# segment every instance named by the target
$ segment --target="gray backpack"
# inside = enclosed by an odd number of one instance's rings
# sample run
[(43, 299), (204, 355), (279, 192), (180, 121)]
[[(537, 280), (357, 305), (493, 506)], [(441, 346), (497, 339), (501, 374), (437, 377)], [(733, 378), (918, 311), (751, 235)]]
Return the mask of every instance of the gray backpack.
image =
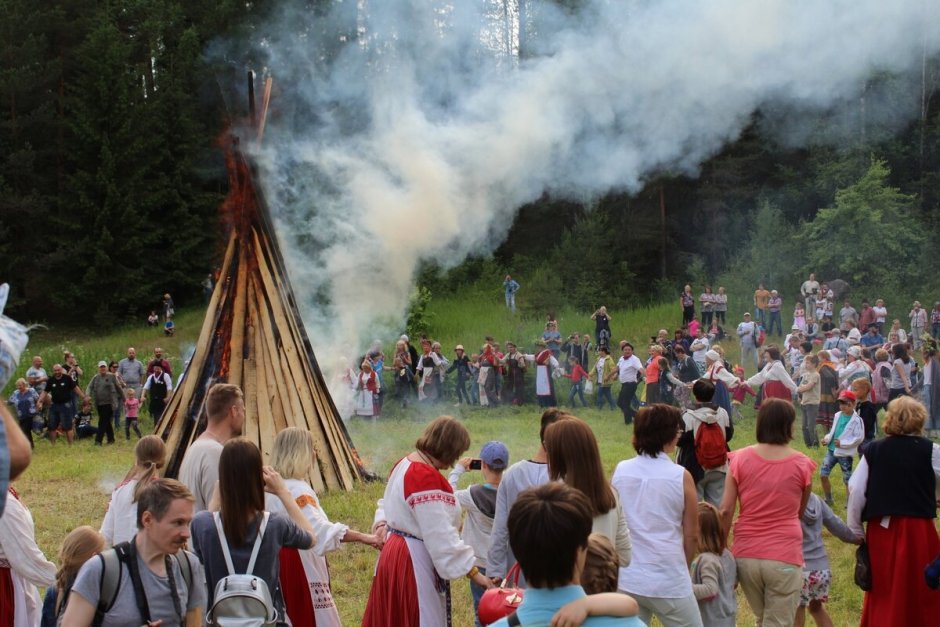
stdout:
[(261, 578), (252, 574), (270, 514), (264, 511), (245, 574), (236, 574), (222, 524), (220, 514), (216, 511), (214, 518), (227, 568), (229, 574), (218, 582), (215, 588), (213, 604), (206, 617), (206, 624), (224, 627), (262, 627), (276, 625), (278, 616), (267, 583)]

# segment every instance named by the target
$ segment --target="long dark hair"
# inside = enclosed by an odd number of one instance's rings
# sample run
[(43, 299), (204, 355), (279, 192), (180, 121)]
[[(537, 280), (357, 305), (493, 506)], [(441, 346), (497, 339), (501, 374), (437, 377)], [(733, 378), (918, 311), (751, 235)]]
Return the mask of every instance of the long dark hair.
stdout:
[(225, 444), (219, 462), (219, 487), (221, 506), (220, 513), (224, 532), (231, 546), (239, 546), (245, 543), (249, 524), (264, 508), (264, 483), (262, 473), (262, 460), (260, 451), (254, 443), (244, 438), (236, 438)]
[(895, 359), (900, 359), (903, 363), (907, 364), (910, 360), (906, 345), (902, 343), (896, 343), (892, 348), (892, 352)]
[(550, 477), (554, 480), (563, 479), (568, 485), (581, 491), (587, 496), (592, 506), (592, 517), (605, 514), (616, 506), (612, 487), (605, 477), (597, 440), (588, 424), (577, 418), (571, 417), (549, 425), (545, 432), (544, 445), (547, 454)]

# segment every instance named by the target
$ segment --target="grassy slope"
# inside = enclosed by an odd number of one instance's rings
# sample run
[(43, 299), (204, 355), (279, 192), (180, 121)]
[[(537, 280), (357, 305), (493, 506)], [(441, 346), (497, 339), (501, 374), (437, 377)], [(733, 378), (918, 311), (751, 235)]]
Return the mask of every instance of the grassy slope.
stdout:
[[(39, 544), (51, 559), (67, 531), (80, 524), (100, 525), (110, 490), (133, 462), (133, 442), (126, 442), (121, 433), (115, 446), (97, 449), (85, 440), (68, 449), (62, 441), (54, 447), (44, 441), (37, 443), (33, 464), (17, 486), (34, 516)], [(448, 405), (426, 411), (413, 410), (404, 415), (396, 408), (380, 421), (351, 420), (348, 427), (361, 455), (372, 469), (384, 476), (396, 459), (409, 451), (428, 419), (440, 413), (450, 412), (464, 420), (473, 437), (471, 454), (490, 438), (507, 442), (514, 460), (533, 454), (537, 445), (538, 411), (534, 406), (490, 410), (455, 408)], [(66, 347), (76, 352), (81, 364), (93, 366), (96, 360), (121, 357), (127, 345), (135, 345), (140, 354), (149, 354), (155, 344), (167, 350), (176, 371), (186, 346), (194, 344), (200, 324), (200, 311), (187, 311), (179, 316), (177, 337), (167, 340), (159, 331), (143, 327), (121, 328), (110, 334), (51, 331), (34, 332), (29, 353), (43, 355), (49, 367)], [(542, 321), (520, 322), (497, 303), (445, 301), (434, 303), (434, 336), (442, 341), (448, 354), (458, 341), (472, 351), (487, 334), (528, 345), (541, 334)], [(353, 544), (330, 557), (333, 588), (345, 625), (358, 624), (365, 606), (376, 553)], [(836, 625), (858, 624), (862, 594), (852, 583), (853, 548), (826, 537), (835, 576), (829, 608)], [(631, 431), (623, 426), (620, 414), (580, 408), (575, 413), (591, 424), (597, 435), (606, 469), (611, 473), (617, 462), (634, 454), (630, 444)], [(369, 484), (351, 494), (337, 493), (323, 495), (323, 506), (332, 518), (365, 530), (371, 523), (375, 500), (382, 495), (382, 484)], [(675, 307), (669, 306), (650, 310), (612, 311), (614, 338), (629, 338), (639, 345), (666, 321), (675, 325)], [(458, 580), (453, 586), (455, 625), (472, 625), (467, 584)], [(562, 334), (575, 331), (593, 333), (593, 326), (588, 317), (569, 311), (557, 312)], [(736, 431), (735, 448), (753, 443), (753, 410)], [(835, 480), (837, 513), (844, 513), (845, 493), (837, 476)], [(739, 595), (739, 624), (753, 624), (745, 600)], [(479, 478), (470, 473), (463, 483)]]

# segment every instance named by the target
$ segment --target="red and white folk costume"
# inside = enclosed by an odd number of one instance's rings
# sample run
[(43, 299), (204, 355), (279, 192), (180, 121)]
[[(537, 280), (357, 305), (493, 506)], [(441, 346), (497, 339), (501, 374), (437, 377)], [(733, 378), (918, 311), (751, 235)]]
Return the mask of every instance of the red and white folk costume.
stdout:
[[(313, 548), (306, 550), (282, 548), (279, 555), (281, 587), (287, 613), (294, 627), (341, 627), (340, 618), (332, 596), (328, 566), (325, 555), (340, 548), (342, 540), (349, 528), (344, 524), (331, 522), (321, 508), (316, 493), (305, 481), (294, 479), (285, 479), (285, 483), (298, 506), (310, 522), (316, 533), (317, 542)], [(280, 500), (269, 493), (266, 497), (266, 510), (287, 516), (287, 512)]]
[(384, 497), (379, 502), (375, 517), (376, 524), (387, 523), (386, 542), (380, 554), (363, 621), (363, 627), (384, 627), (391, 624), (400, 627), (441, 627), (450, 626), (449, 581), (466, 576), (474, 566), (474, 550), (462, 541), (458, 532), (462, 512), (450, 485), (437, 469), (428, 464), (404, 458), (396, 464), (389, 478)]
[(4, 512), (0, 520), (0, 626), (29, 627), (38, 626), (40, 622), (41, 606), (37, 586), (49, 587), (55, 584), (56, 566), (47, 560), (36, 543), (33, 520), (29, 511), (19, 500), (17, 493), (11, 487)]
[(555, 396), (554, 391), (553, 373), (559, 365), (552, 353), (549, 349), (544, 349), (535, 355), (536, 373), (536, 395), (542, 399), (551, 399), (550, 405), (554, 405)]
[(356, 381), (355, 400), (355, 414), (361, 416), (373, 416), (378, 415), (377, 396), (380, 390), (380, 381), (374, 371), (359, 371)]

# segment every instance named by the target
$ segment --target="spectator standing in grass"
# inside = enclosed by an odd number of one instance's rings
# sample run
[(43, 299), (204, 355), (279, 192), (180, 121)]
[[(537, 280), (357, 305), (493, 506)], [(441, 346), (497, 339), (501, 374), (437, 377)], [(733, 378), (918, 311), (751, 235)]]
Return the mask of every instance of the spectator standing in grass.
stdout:
[(814, 273), (810, 273), (809, 278), (805, 281), (803, 283), (800, 288), (801, 296), (804, 299), (805, 311), (811, 315), (815, 310), (815, 301), (820, 288), (819, 282), (817, 281)]
[(695, 299), (690, 285), (685, 285), (679, 299), (680, 305), (682, 312), (682, 325), (685, 326), (689, 325), (695, 318)]
[(703, 292), (699, 298), (702, 325), (707, 329), (711, 326), (714, 316), (715, 296), (710, 285), (706, 285)]
[(505, 295), (506, 307), (510, 309), (513, 314), (516, 310), (516, 293), (520, 288), (520, 284), (511, 277), (511, 275), (507, 274), (504, 280), (503, 286)]
[(698, 530), (696, 488), (692, 476), (681, 466), (674, 463), (670, 457), (675, 450), (682, 430), (682, 416), (677, 408), (661, 404), (655, 404), (642, 408), (637, 414), (634, 429), (633, 444), (638, 456), (618, 463), (610, 482), (618, 492), (632, 540), (632, 557), (630, 565), (620, 570), (619, 589), (636, 599), (640, 607), (640, 617), (647, 625), (654, 614), (665, 627), (701, 627), (702, 621), (693, 591), (689, 568), (697, 548)]
[(741, 346), (741, 363), (746, 366), (749, 362), (754, 364), (755, 369), (760, 369), (757, 347), (758, 328), (756, 323), (752, 321), (750, 312), (744, 312), (742, 321), (737, 327), (736, 333), (739, 339)]
[(714, 314), (716, 319), (719, 324), (724, 325), (726, 322), (726, 316), (728, 305), (728, 298), (724, 287), (719, 287), (717, 294), (714, 295)]
[(166, 451), (164, 441), (156, 435), (149, 435), (140, 440), (135, 447), (135, 463), (124, 479), (113, 491), (100, 531), (108, 544), (113, 546), (123, 542), (131, 541), (136, 533), (137, 505), (141, 493), (153, 479), (157, 478), (159, 471), (165, 463)]
[(456, 404), (458, 407), (461, 403), (470, 404), (470, 399), (467, 387), (467, 383), (470, 377), (469, 358), (466, 356), (464, 346), (459, 344), (455, 348), (455, 357), (449, 368), (447, 368), (446, 373), (456, 371), (456, 377), (455, 390), (457, 399)]
[(549, 481), (547, 454), (544, 447), (545, 432), (548, 426), (560, 420), (571, 416), (556, 408), (550, 408), (542, 413), (539, 432), (540, 444), (535, 454), (531, 458), (518, 461), (506, 470), (498, 488), (488, 561), (488, 576), (498, 579), (504, 578), (516, 561), (510, 546), (507, 524), (510, 510), (518, 497), (526, 489), (543, 484)]
[(864, 533), (870, 559), (872, 589), (865, 593), (861, 622), (861, 627), (880, 627), (886, 625), (932, 625), (940, 614), (940, 593), (927, 587), (923, 568), (940, 553), (940, 540), (935, 523), (937, 507), (935, 488), (940, 476), (940, 446), (921, 436), (927, 415), (924, 406), (911, 397), (899, 397), (889, 403), (883, 428), (886, 436), (869, 444), (850, 482), (847, 521), (849, 528), (857, 534)]
[[(461, 539), (474, 550), (475, 564), (481, 574), (486, 575), (491, 534), (495, 512), (498, 487), (509, 461), (509, 449), (500, 441), (491, 441), (484, 444), (479, 453), (479, 466), (484, 482), (472, 485), (465, 489), (459, 490), (457, 486), (462, 474), (473, 467), (474, 459), (467, 457), (457, 462), (449, 477), (449, 483), (455, 492), (455, 496), (462, 510), (466, 515), (461, 533)], [(470, 585), (476, 625), (481, 626), (477, 612), (478, 606), (485, 589), (471, 580)]]
[(606, 306), (601, 306), (592, 314), (591, 318), (595, 323), (595, 342), (597, 347), (604, 345), (609, 347), (611, 336), (610, 322), (611, 318), (607, 311)]
[(49, 378), (46, 371), (43, 367), (43, 361), (41, 356), (34, 356), (32, 360), (32, 364), (26, 373), (26, 379), (31, 388), (35, 390), (41, 397), (46, 389), (46, 383)]
[(113, 425), (114, 414), (119, 404), (123, 403), (123, 393), (118, 383), (116, 376), (108, 371), (108, 363), (104, 361), (98, 361), (98, 372), (89, 383), (86, 389), (86, 394), (91, 400), (99, 416), (98, 427), (95, 443), (100, 446), (106, 435), (108, 444), (113, 444), (115, 440)]
[(940, 301), (936, 301), (930, 313), (931, 336), (935, 342), (940, 341)]
[(245, 407), (243, 393), (237, 385), (217, 383), (210, 388), (206, 398), (206, 415), (207, 425), (205, 430), (186, 451), (179, 472), (179, 478), (193, 494), (195, 512), (207, 509), (212, 497), (219, 474), (219, 460), (224, 444), (242, 432), (245, 420)]
[(734, 526), (732, 551), (735, 556), (739, 583), (759, 625), (791, 625), (794, 619), (802, 586), (802, 529), (799, 521), (812, 490), (812, 479), (815, 463), (806, 456), (790, 447), (795, 423), (795, 410), (789, 401), (771, 398), (761, 404), (757, 417), (756, 434), (757, 444), (735, 451), (732, 456), (720, 511), (725, 532), (730, 530), (736, 504), (740, 500), (740, 514)]
[(150, 398), (149, 410), (155, 426), (157, 425), (162, 417), (165, 406), (170, 393), (173, 389), (173, 384), (169, 374), (164, 372), (162, 365), (158, 362), (153, 363), (153, 373), (149, 375), (142, 391), (140, 402), (143, 406), (149, 392)]
[(500, 362), (506, 370), (505, 385), (502, 392), (502, 400), (514, 406), (523, 405), (525, 398), (525, 373), (527, 366), (525, 355), (519, 351), (515, 343), (511, 341), (506, 341), (507, 352)]
[(588, 407), (584, 395), (584, 385), (590, 376), (581, 365), (574, 356), (568, 358), (570, 372), (563, 375), (571, 380), (571, 386), (568, 398), (568, 405), (573, 408), (575, 405), (575, 397), (577, 394), (581, 401), (583, 407)]
[(819, 444), (816, 428), (820, 401), (820, 376), (817, 371), (818, 363), (818, 357), (810, 353), (805, 356), (800, 374), (800, 382), (797, 388), (802, 414), (802, 431), (805, 447), (810, 448), (817, 448)]
[(618, 404), (623, 414), (625, 424), (632, 424), (635, 412), (634, 405), (636, 398), (636, 393), (639, 382), (643, 380), (644, 372), (643, 364), (637, 356), (633, 354), (634, 348), (632, 344), (624, 342), (621, 356), (617, 363), (619, 381), (621, 386), (618, 398)]
[(886, 308), (884, 300), (879, 298), (877, 299), (873, 308), (873, 312), (875, 317), (875, 321), (878, 326), (879, 333), (884, 333), (884, 328), (888, 315), (888, 311)]
[(175, 313), (175, 307), (173, 299), (169, 293), (164, 293), (163, 300), (162, 304), (164, 313), (164, 317), (166, 321), (170, 320), (174, 317)]
[(757, 318), (757, 323), (766, 329), (768, 324), (768, 303), (771, 296), (771, 292), (767, 290), (764, 283), (760, 281), (758, 288), (755, 290), (753, 300)]
[(21, 378), (15, 382), (16, 388), (9, 398), (9, 404), (14, 407), (18, 422), (21, 429), (27, 437), (31, 448), (34, 446), (32, 435), (33, 422), (40, 412), (39, 395), (36, 390), (28, 386), (25, 379)]
[(611, 410), (615, 409), (615, 405), (611, 390), (613, 383), (617, 378), (618, 368), (610, 355), (607, 346), (598, 346), (598, 357), (592, 369), (597, 397), (596, 402), (598, 409), (602, 408), (605, 402), (608, 403)]
[(768, 320), (768, 325), (767, 334), (773, 334), (776, 326), (778, 336), (783, 336), (782, 323), (782, 316), (781, 312), (782, 304), (782, 299), (779, 295), (777, 290), (771, 290), (769, 298), (767, 302)]
[(912, 309), (909, 314), (911, 334), (911, 340), (912, 346), (915, 351), (921, 349), (923, 342), (923, 337), (928, 321), (927, 311), (923, 309), (919, 301), (914, 301)]
[(906, 344), (898, 342), (891, 349), (894, 360), (892, 364), (891, 381), (890, 379), (888, 394), (888, 401), (892, 400), (902, 395), (911, 395), (913, 384), (912, 374), (915, 366), (914, 361), (909, 355)]
[(46, 383), (46, 393), (51, 403), (49, 415), (48, 432), (50, 441), (54, 444), (60, 429), (66, 436), (67, 440), (70, 445), (74, 440), (73, 420), (75, 415), (74, 404), (74, 394), (78, 395), (84, 399), (85, 395), (73, 379), (66, 374), (62, 365), (54, 364), (52, 369), (53, 375)]
[(172, 372), (170, 363), (164, 356), (163, 348), (155, 347), (153, 351), (153, 358), (148, 365), (146, 371), (148, 375), (152, 374), (156, 364), (160, 364), (163, 368), (163, 372), (172, 378)]
[(126, 394), (124, 401), (125, 417), (125, 430), (126, 440), (130, 440), (130, 431), (132, 428), (140, 440), (141, 434), (139, 427), (139, 412), (141, 404), (140, 400), (136, 398), (136, 394), (133, 388), (128, 388)]
[[(330, 521), (321, 507), (317, 494), (306, 480), (317, 464), (312, 433), (305, 429), (290, 427), (277, 433), (271, 455), (271, 466), (283, 477), (285, 485), (302, 513), (308, 520), (316, 535), (317, 543), (312, 549), (283, 548), (279, 555), (280, 569), (279, 578), (287, 613), (293, 627), (339, 627), (341, 623), (332, 593), (326, 554), (340, 549), (343, 543), (357, 542), (376, 548), (382, 548), (377, 536), (356, 531), (342, 523)], [(287, 517), (288, 513), (279, 496), (268, 492), (265, 496), (265, 510)]]
[(592, 532), (602, 534), (614, 544), (619, 558), (619, 565), (624, 568), (630, 564), (632, 552), (630, 534), (619, 496), (605, 476), (597, 441), (591, 428), (580, 419), (572, 418), (555, 422), (546, 429), (544, 446), (547, 454), (550, 479), (561, 480), (584, 494), (591, 504), (591, 512), (593, 519)]

